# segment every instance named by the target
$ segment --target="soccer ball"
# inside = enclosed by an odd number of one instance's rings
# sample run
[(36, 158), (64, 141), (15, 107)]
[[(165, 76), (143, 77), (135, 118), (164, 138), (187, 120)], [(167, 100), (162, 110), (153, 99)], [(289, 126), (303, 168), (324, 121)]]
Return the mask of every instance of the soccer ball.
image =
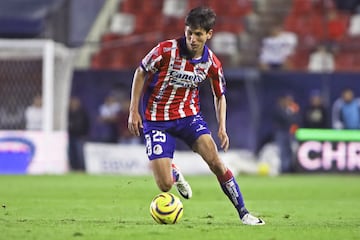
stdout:
[(155, 196), (151, 202), (150, 207), (150, 213), (153, 218), (157, 223), (162, 224), (174, 224), (178, 222), (181, 218), (183, 214), (183, 205), (181, 201), (178, 197), (171, 193), (164, 192)]

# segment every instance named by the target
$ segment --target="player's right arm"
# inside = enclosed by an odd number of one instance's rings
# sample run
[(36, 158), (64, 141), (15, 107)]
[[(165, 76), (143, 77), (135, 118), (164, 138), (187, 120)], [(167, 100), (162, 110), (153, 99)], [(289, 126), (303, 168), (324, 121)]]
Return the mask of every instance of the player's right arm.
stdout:
[(140, 136), (140, 129), (143, 128), (142, 118), (139, 109), (141, 99), (142, 91), (144, 86), (146, 73), (140, 65), (136, 70), (134, 74), (132, 85), (131, 96), (130, 106), (129, 109), (128, 128), (131, 133), (136, 136)]
[(140, 130), (143, 126), (141, 115), (139, 111), (139, 108), (142, 95), (143, 89), (145, 82), (145, 78), (148, 73), (153, 73), (158, 72), (161, 65), (162, 59), (163, 48), (162, 43), (160, 43), (155, 47), (142, 59), (141, 64), (136, 70), (134, 74), (132, 86), (131, 97), (129, 112), (128, 126), (129, 130), (133, 135), (140, 136)]

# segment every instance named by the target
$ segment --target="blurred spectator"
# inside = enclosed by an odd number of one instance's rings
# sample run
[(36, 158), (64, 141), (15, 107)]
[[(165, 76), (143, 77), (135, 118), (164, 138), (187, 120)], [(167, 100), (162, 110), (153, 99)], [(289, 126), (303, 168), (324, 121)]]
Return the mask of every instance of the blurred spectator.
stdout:
[[(324, 11), (325, 10), (333, 8), (337, 8), (335, 3), (334, 0), (311, 0), (312, 9), (320, 13)], [(304, 0), (300, 0), (302, 1)]]
[(354, 97), (353, 91), (349, 88), (342, 90), (341, 97), (336, 100), (333, 105), (332, 112), (332, 120), (333, 128), (338, 129), (360, 129), (360, 99)]
[(284, 32), (280, 26), (276, 26), (271, 29), (271, 34), (263, 39), (259, 61), (260, 69), (264, 70), (283, 69), (287, 69), (290, 67), (289, 62), (289, 57), (292, 55), (297, 44), (297, 37), (294, 33), (290, 32)]
[(76, 97), (72, 97), (70, 100), (68, 115), (68, 124), (69, 146), (69, 155), (70, 165), (71, 169), (77, 171), (81, 171), (85, 170), (84, 151), (83, 147), (88, 135), (89, 129), (89, 119), (88, 114), (82, 105), (80, 99)]
[(358, 0), (334, 0), (336, 5), (337, 9), (341, 10), (350, 11), (350, 12), (354, 10), (358, 6), (360, 5), (360, 1)]
[(303, 117), (304, 115), (303, 126), (305, 128), (312, 128), (323, 129), (328, 127), (327, 124), (327, 110), (325, 106), (324, 105), (323, 100), (321, 96), (319, 91), (315, 90), (310, 93), (309, 103), (306, 107), (303, 112), (304, 112)]
[(261, 24), (261, 19), (259, 14), (256, 8), (252, 8), (249, 13), (248, 13), (244, 16), (245, 30), (250, 33), (259, 33), (261, 30), (262, 25)]
[(118, 141), (118, 115), (121, 108), (121, 105), (113, 95), (108, 95), (105, 99), (103, 104), (100, 106), (99, 111), (100, 134), (100, 138), (99, 140), (103, 142), (113, 143), (117, 143)]
[(10, 130), (15, 129), (24, 129), (24, 118), (25, 106), (20, 106), (16, 100), (16, 96), (12, 96), (8, 97), (7, 95), (6, 102), (1, 104), (0, 105), (0, 129)]
[(42, 130), (43, 120), (43, 115), (42, 100), (42, 96), (40, 95), (36, 95), (33, 99), (32, 104), (27, 107), (25, 111), (25, 118), (26, 130)]
[(350, 17), (350, 21), (349, 25), (348, 34), (353, 37), (358, 36), (360, 35), (360, 7), (359, 5), (356, 9), (355, 13)]
[(273, 118), (275, 130), (274, 135), (276, 144), (279, 150), (279, 154), (281, 162), (281, 172), (284, 173), (292, 172), (294, 170), (293, 163), (293, 150), (292, 146), (294, 141), (294, 134), (300, 123), (299, 105), (295, 102), (293, 96), (290, 94), (284, 94), (278, 98), (277, 104), (275, 109)]
[(121, 102), (121, 110), (120, 110), (118, 115), (119, 139), (119, 143), (126, 144), (136, 144), (140, 143), (141, 138), (138, 137), (131, 134), (128, 128), (129, 106), (130, 108), (130, 99), (123, 99)]
[(211, 44), (211, 48), (217, 53), (217, 56), (222, 56), (224, 64), (231, 66), (238, 66), (239, 62), (238, 38), (236, 34), (231, 32), (224, 31), (220, 32), (214, 33), (212, 39), (210, 43)]
[(325, 45), (319, 45), (314, 52), (310, 54), (309, 59), (308, 66), (308, 70), (311, 72), (333, 72), (335, 68), (335, 62), (333, 54), (327, 49)]
[(326, 16), (328, 29), (327, 28), (328, 39), (335, 42), (336, 43), (341, 40), (346, 36), (347, 28), (347, 24), (345, 19), (338, 13), (337, 9), (333, 8), (327, 10)]

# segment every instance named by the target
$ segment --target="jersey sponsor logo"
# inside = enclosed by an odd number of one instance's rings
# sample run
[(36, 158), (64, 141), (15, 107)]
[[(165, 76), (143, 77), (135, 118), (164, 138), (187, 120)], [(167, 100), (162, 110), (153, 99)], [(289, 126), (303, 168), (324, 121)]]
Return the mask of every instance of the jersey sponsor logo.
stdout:
[(170, 85), (177, 87), (195, 88), (199, 85), (198, 84), (205, 80), (205, 76), (201, 75), (197, 75), (192, 72), (178, 71), (172, 70), (174, 71), (170, 71)]
[(181, 69), (181, 65), (177, 64), (173, 64), (172, 66), (174, 70), (180, 70)]

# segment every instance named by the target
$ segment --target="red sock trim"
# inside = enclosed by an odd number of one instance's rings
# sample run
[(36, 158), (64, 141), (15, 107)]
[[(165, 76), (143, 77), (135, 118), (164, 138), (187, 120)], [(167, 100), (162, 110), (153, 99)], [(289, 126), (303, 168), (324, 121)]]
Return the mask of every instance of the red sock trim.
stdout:
[(224, 183), (228, 181), (232, 178), (233, 178), (233, 174), (232, 174), (231, 170), (227, 169), (227, 170), (224, 175), (220, 176), (217, 176), (218, 180), (220, 183)]

